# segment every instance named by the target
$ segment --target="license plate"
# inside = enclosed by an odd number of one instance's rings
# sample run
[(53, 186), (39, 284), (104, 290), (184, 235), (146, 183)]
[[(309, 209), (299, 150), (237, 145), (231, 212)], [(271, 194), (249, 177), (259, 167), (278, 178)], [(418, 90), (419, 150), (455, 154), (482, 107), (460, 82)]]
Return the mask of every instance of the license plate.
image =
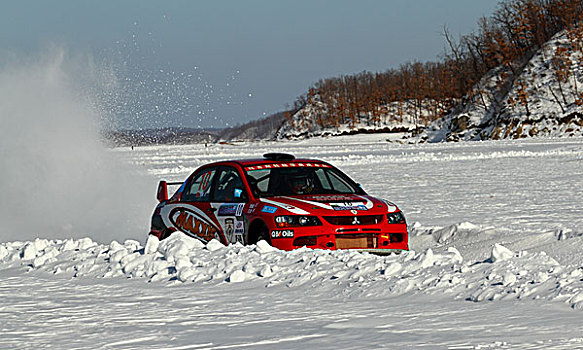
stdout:
[(344, 236), (336, 235), (336, 249), (365, 249), (376, 248), (376, 236), (356, 236), (342, 235)]

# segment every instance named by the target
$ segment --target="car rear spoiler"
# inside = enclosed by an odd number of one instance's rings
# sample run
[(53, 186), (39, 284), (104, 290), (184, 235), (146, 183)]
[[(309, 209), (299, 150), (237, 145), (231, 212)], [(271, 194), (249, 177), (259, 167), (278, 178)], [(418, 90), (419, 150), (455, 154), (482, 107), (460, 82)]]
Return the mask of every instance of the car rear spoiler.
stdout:
[(168, 193), (167, 186), (170, 185), (170, 186), (181, 185), (184, 183), (182, 182), (167, 182), (163, 180), (162, 179), (159, 183), (157, 191), (157, 198), (159, 202), (167, 201), (168, 199)]

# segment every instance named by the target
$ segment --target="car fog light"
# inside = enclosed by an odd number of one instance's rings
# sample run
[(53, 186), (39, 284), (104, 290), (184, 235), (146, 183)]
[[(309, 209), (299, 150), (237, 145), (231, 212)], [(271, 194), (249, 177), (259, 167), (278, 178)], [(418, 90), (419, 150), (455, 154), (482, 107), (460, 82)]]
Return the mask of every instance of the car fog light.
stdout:
[(390, 235), (390, 239), (391, 243), (396, 243), (403, 242), (403, 234), (399, 233), (391, 233)]

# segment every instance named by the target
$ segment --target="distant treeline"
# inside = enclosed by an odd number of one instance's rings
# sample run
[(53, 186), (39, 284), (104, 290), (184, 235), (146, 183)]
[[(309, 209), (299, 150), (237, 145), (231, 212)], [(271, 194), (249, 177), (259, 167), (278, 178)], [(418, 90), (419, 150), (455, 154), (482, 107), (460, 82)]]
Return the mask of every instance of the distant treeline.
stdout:
[(244, 124), (224, 129), (218, 135), (218, 139), (225, 140), (266, 140), (273, 139), (277, 130), (279, 129), (286, 119), (286, 115), (294, 113), (296, 111), (285, 111), (276, 113), (261, 119), (251, 121)]
[[(292, 112), (285, 115), (292, 126), (298, 129), (305, 129), (314, 123), (323, 128), (337, 127), (341, 125), (354, 126), (357, 120), (365, 118), (370, 125), (380, 124), (381, 116), (389, 114), (389, 103), (407, 102), (417, 107), (414, 112), (417, 123), (424, 124), (441, 117), (464, 98), (471, 98), (482, 92), (473, 86), (492, 68), (502, 67), (508, 72), (504, 78), (515, 79), (528, 59), (546, 42), (559, 31), (567, 29), (572, 43), (571, 50), (581, 50), (583, 39), (583, 2), (579, 0), (504, 0), (499, 3), (497, 9), (492, 16), (480, 18), (476, 32), (454, 40), (444, 27), (444, 35), (448, 48), (441, 61), (424, 63), (410, 62), (381, 73), (365, 72), (320, 80), (308, 89), (306, 93), (298, 97), (292, 110), (301, 110), (297, 118), (292, 118)], [(568, 64), (569, 50), (556, 50), (553, 64), (558, 82), (569, 78)], [(529, 109), (525, 90), (516, 101)], [(397, 120), (401, 117), (397, 114), (389, 116)]]
[(181, 128), (165, 128), (161, 129), (127, 130), (106, 131), (102, 129), (101, 136), (105, 143), (115, 147), (120, 146), (143, 146), (163, 144), (181, 144), (204, 143), (216, 142), (218, 138), (219, 129)]

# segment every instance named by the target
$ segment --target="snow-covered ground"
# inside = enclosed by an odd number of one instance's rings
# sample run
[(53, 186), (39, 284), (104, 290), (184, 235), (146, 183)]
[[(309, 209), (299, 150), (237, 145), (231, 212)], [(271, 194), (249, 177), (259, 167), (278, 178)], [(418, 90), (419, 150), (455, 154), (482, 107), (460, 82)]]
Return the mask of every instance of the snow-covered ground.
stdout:
[[(358, 349), (381, 348), (464, 349), (583, 349), (583, 138), (435, 144), (403, 144), (386, 141), (388, 135), (376, 134), (288, 142), (217, 145), (166, 146), (111, 150), (114, 155), (151, 176), (171, 181), (182, 180), (198, 166), (214, 160), (257, 157), (267, 152), (288, 152), (300, 157), (315, 157), (331, 162), (362, 184), (369, 194), (395, 201), (405, 213), (411, 230), (410, 252), (396, 256), (378, 256), (345, 251), (333, 252), (302, 249), (291, 252), (277, 251), (261, 242), (256, 246), (223, 246), (214, 240), (207, 246), (177, 233), (163, 242), (136, 235), (136, 240), (101, 242), (98, 228), (85, 239), (51, 239), (40, 232), (34, 241), (0, 243), (0, 348), (123, 349)], [(155, 204), (153, 184), (152, 209)]]

